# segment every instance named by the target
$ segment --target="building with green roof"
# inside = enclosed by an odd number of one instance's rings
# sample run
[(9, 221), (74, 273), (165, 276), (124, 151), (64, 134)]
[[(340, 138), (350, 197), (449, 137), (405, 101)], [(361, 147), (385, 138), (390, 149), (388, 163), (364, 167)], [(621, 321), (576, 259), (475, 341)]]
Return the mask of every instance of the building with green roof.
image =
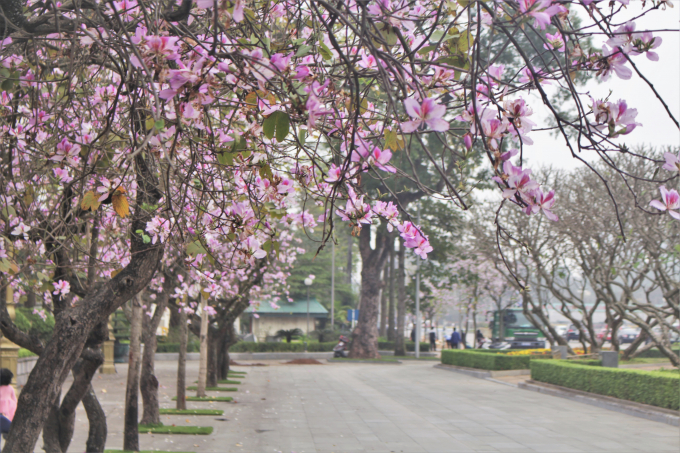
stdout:
[[(273, 308), (269, 302), (262, 302), (256, 309), (252, 306), (247, 309), (246, 313), (250, 320), (250, 333), (254, 334), (258, 341), (263, 342), (274, 338), (278, 330), (291, 330), (297, 328), (307, 334), (307, 299), (290, 302), (278, 302), (279, 308)], [(315, 298), (310, 298), (309, 303), (309, 328), (310, 332), (316, 330), (319, 320), (328, 318), (328, 310), (321, 305)]]

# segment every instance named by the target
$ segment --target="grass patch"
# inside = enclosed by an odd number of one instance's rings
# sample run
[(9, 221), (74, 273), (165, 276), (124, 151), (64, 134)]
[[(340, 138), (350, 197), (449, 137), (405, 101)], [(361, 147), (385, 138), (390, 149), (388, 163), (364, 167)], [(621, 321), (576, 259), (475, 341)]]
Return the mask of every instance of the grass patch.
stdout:
[(215, 409), (188, 409), (184, 410), (172, 409), (165, 409), (161, 408), (159, 413), (162, 415), (199, 415), (216, 416), (223, 415), (224, 411)]
[[(234, 401), (232, 397), (214, 397), (208, 396), (204, 397), (188, 396), (185, 401), (200, 402), (230, 402)], [(177, 397), (172, 397), (172, 401), (176, 401)]]
[[(219, 391), (234, 392), (239, 390), (235, 387), (206, 387), (205, 390), (208, 391)], [(186, 388), (188, 389), (186, 390), (192, 391), (196, 391), (198, 387), (194, 386), (190, 386)]]
[[(225, 384), (238, 385), (242, 383), (241, 381), (231, 380), (227, 379), (225, 380), (220, 380), (219, 379), (218, 384)], [(235, 377), (234, 375), (233, 377)]]
[(139, 424), (138, 429), (140, 434), (144, 433), (161, 434), (177, 434), (200, 435), (210, 435), (213, 431), (213, 427), (187, 426), (176, 426), (159, 424), (145, 425)]

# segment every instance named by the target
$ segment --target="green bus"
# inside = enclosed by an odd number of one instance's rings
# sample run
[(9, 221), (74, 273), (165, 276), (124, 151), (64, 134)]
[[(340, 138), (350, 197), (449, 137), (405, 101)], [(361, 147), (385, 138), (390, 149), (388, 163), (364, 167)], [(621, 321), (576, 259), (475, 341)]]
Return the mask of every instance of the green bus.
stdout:
[(493, 319), (490, 324), (490, 328), (492, 332), (492, 343), (501, 343), (505, 342), (510, 344), (510, 349), (541, 349), (545, 348), (545, 337), (525, 316), (522, 309), (518, 308), (510, 308), (500, 311), (504, 314), (501, 319), (497, 310), (493, 312)]

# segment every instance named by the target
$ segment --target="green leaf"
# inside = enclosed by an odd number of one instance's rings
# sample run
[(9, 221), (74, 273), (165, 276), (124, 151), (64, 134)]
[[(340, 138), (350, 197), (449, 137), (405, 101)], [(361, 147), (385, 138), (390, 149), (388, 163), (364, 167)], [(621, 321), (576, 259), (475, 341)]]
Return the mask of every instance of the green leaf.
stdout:
[(298, 135), (298, 140), (299, 138), (300, 143), (304, 144), (306, 140), (307, 136), (307, 130), (305, 129), (300, 129), (300, 131)]
[(218, 162), (222, 165), (232, 166), (233, 164), (234, 154), (227, 152), (217, 153), (217, 158)]
[(154, 127), (155, 123), (155, 120), (151, 117), (149, 117), (145, 122), (145, 124), (146, 130), (150, 130)]
[(302, 45), (298, 50), (295, 55), (295, 57), (302, 57), (308, 54), (312, 48), (311, 46), (306, 45)]
[(269, 139), (273, 138), (275, 134), (276, 121), (277, 113), (279, 112), (274, 112), (268, 117), (264, 120), (263, 125), (263, 132), (265, 136)]
[(324, 60), (331, 60), (333, 56), (332, 53), (328, 47), (323, 42), (319, 41), (319, 48), (320, 54)]
[(164, 120), (162, 119), (156, 120), (154, 125), (156, 129), (160, 131), (164, 129), (165, 125)]
[(277, 142), (282, 142), (286, 138), (289, 133), (290, 129), (290, 119), (288, 114), (284, 112), (278, 111), (276, 117), (276, 138)]
[(13, 81), (10, 79), (5, 79), (0, 86), (4, 91), (11, 91), (13, 88)]
[(0, 77), (1, 77), (5, 79), (10, 78), (10, 74), (11, 75), (9, 70), (3, 67), (4, 68), (0, 68)]
[(207, 252), (203, 245), (202, 245), (200, 241), (197, 240), (187, 245), (187, 252), (190, 256), (194, 257), (199, 254), (207, 254)]
[(262, 249), (267, 252), (271, 252), (272, 242), (269, 240), (262, 245)]

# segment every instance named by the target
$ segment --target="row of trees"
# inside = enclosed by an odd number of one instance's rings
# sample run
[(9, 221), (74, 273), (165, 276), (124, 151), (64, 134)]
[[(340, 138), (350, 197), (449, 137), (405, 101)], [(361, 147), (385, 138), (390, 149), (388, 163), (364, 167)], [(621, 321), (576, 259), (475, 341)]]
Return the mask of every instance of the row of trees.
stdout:
[[(528, 95), (536, 92), (552, 117), (543, 126), (556, 130), (578, 158), (580, 150), (596, 152), (632, 188), (636, 176), (622, 169), (612, 155), (624, 153), (636, 162), (662, 165), (626, 148), (620, 138), (638, 126), (635, 109), (604, 99), (592, 99), (578, 90), (585, 80), (640, 75), (659, 102), (659, 111), (678, 123), (656, 88), (641, 75), (635, 61), (645, 55), (652, 60), (661, 41), (653, 32), (637, 33), (633, 25), (617, 23), (626, 5), (615, 2), (553, 0), (487, 1), (382, 1), (331, 3), (321, 0), (287, 0), (263, 2), (185, 0), (171, 10), (160, 0), (61, 3), (0, 0), (0, 282), (0, 328), (6, 337), (40, 356), (19, 398), (19, 405), (4, 452), (32, 452), (41, 430), (60, 439), (46, 442), (53, 451), (64, 451), (71, 437), (68, 419), (80, 400), (88, 407), (93, 451), (102, 451), (103, 420), (89, 383), (99, 363), (108, 316), (130, 300), (137, 320), (148, 297), (166, 297), (193, 318), (199, 304), (214, 317), (201, 316), (200, 334), (208, 345), (232, 342), (229, 323), (244, 306), (278, 292), (285, 298), (285, 273), (293, 258), (290, 229), (319, 225), (318, 248), (333, 238), (338, 217), (358, 238), (361, 261), (360, 318), (349, 349), (352, 357), (377, 357), (377, 322), (381, 273), (397, 236), (422, 259), (436, 251), (435, 237), (447, 228), (428, 230), (413, 221), (413, 202), (427, 198), (439, 201), (445, 209), (469, 209), (474, 189), (493, 186), (516, 212), (555, 220), (553, 195), (522, 166), (522, 154), (535, 125)], [(17, 328), (6, 309), (7, 292), (44, 295), (55, 318), (54, 333), (48, 343)], [(667, 1), (653, 0), (632, 6), (642, 15), (664, 13)], [(677, 211), (676, 192), (666, 192), (654, 209)], [(223, 368), (225, 358), (213, 357), (201, 366), (201, 376)], [(60, 398), (63, 382), (73, 370), (76, 379), (64, 398)], [(134, 410), (126, 421), (132, 432), (127, 448), (134, 449)], [(649, 184), (672, 184), (666, 174), (653, 176)], [(652, 194), (637, 192), (640, 206), (647, 206)], [(46, 421), (55, 417), (65, 419), (51, 432)]]

